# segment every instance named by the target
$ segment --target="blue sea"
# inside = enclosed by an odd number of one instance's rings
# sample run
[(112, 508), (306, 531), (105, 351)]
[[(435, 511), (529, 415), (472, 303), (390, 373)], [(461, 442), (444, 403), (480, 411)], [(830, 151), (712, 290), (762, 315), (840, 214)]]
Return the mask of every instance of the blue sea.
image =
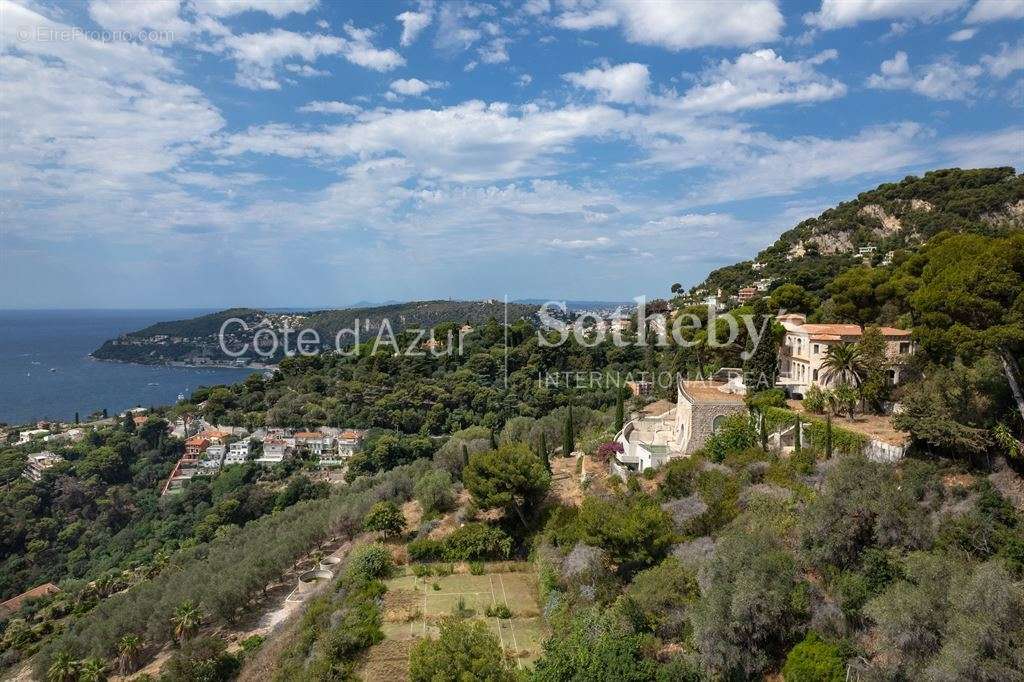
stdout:
[(242, 369), (208, 369), (137, 365), (93, 360), (88, 355), (106, 340), (160, 321), (186, 319), (211, 311), (205, 310), (64, 310), (0, 311), (0, 423), (17, 424), (44, 419), (72, 420), (77, 410), (83, 417), (104, 407), (112, 414), (134, 406), (173, 404), (179, 394), (188, 395), (198, 387), (243, 381), (253, 370)]

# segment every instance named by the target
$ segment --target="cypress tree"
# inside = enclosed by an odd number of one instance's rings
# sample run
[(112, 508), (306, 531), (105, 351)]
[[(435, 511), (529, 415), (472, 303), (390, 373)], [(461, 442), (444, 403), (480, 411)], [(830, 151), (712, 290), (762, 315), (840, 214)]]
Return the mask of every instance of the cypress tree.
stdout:
[(830, 411), (826, 415), (826, 423), (825, 448), (826, 458), (831, 459), (833, 447), (832, 440), (832, 416)]
[(794, 451), (798, 453), (802, 451), (802, 445), (801, 422), (799, 415), (797, 415), (796, 420), (794, 438)]
[(615, 432), (617, 433), (622, 430), (624, 423), (624, 410), (623, 397), (621, 388), (616, 388), (616, 401), (615, 424)]
[(108, 418), (108, 412), (107, 408), (103, 408), (102, 413), (103, 420)]
[(567, 457), (570, 456), (574, 448), (574, 439), (573, 422), (572, 407), (570, 403), (564, 427), (563, 440), (563, 456)]
[(760, 438), (762, 450), (766, 452), (768, 451), (768, 435), (766, 415), (762, 409), (760, 416)]
[(546, 440), (546, 434), (542, 431), (540, 435), (540, 455), (548, 472), (551, 473), (552, 469), (548, 452)]
[(467, 445), (463, 442), (461, 450), (462, 450), (462, 458), (464, 467), (468, 465), (469, 461), (469, 454)]
[(764, 315), (761, 323), (764, 330), (756, 347), (750, 348), (752, 339), (748, 339), (747, 351), (750, 355), (744, 364), (745, 379), (749, 393), (753, 394), (774, 388), (779, 368), (778, 349), (775, 342), (774, 330), (775, 322), (770, 316)]
[(80, 417), (79, 412), (75, 412), (74, 422), (76, 425), (80, 423)]
[(493, 428), (490, 433), (490, 445), (492, 450), (497, 450), (498, 448), (497, 438)]
[(127, 411), (123, 422), (123, 428), (126, 432), (131, 433), (135, 433), (135, 425), (133, 417), (133, 413)]

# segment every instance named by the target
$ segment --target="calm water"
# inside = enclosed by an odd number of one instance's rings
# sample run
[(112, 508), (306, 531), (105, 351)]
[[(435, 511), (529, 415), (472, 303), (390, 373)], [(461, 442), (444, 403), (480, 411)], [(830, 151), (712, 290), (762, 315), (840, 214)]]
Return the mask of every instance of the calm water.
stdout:
[(189, 394), (199, 386), (232, 383), (244, 380), (252, 370), (234, 369), (200, 369), (134, 365), (93, 360), (87, 356), (106, 340), (160, 321), (189, 318), (208, 311), (184, 310), (0, 311), (0, 422), (21, 423), (45, 418), (71, 420), (77, 410), (84, 417), (93, 411), (105, 408), (113, 413), (138, 405), (146, 406), (175, 403), (179, 393)]

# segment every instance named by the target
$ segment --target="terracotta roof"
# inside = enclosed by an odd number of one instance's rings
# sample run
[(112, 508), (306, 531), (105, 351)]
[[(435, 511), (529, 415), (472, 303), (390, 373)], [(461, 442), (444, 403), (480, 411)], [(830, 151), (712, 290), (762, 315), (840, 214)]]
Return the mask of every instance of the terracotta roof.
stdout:
[(829, 334), (814, 334), (809, 337), (813, 341), (842, 341), (843, 337), (837, 335)]
[(10, 615), (19, 611), (24, 602), (30, 599), (35, 599), (62, 591), (55, 585), (49, 582), (38, 586), (0, 603), (0, 615)]
[(862, 333), (861, 326), (854, 324), (805, 324), (801, 326), (803, 331), (813, 335), (816, 334), (846, 336), (860, 336)]
[(318, 432), (298, 432), (294, 434), (294, 438), (301, 439), (318, 439), (323, 436)]
[(350, 440), (358, 440), (363, 438), (366, 432), (362, 430), (350, 429), (343, 431), (339, 434), (339, 438)]
[(734, 393), (728, 393), (720, 389), (728, 385), (724, 382), (704, 381), (684, 381), (680, 385), (683, 393), (691, 399), (693, 403), (702, 404), (744, 404), (744, 396)]
[(186, 445), (196, 445), (200, 446), (204, 445), (209, 444), (209, 440), (202, 436), (193, 436), (186, 441)]
[(890, 327), (880, 327), (879, 330), (883, 336), (908, 337), (912, 335), (912, 332), (910, 330), (906, 330)]

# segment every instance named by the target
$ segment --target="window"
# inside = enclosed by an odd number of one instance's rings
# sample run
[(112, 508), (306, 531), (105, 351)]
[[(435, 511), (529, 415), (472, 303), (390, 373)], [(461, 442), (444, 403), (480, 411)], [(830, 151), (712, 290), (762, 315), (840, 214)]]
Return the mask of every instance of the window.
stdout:
[(724, 415), (719, 415), (714, 418), (712, 426), (712, 431), (715, 435), (719, 430), (724, 422), (726, 418)]
[(813, 371), (813, 379), (814, 381), (818, 381), (819, 371), (820, 370), (816, 369), (814, 370)]
[(813, 347), (813, 353), (816, 355), (820, 353), (820, 348), (819, 344), (814, 344)]
[(910, 342), (900, 342), (899, 347), (899, 354), (905, 354), (909, 353), (910, 349)]

